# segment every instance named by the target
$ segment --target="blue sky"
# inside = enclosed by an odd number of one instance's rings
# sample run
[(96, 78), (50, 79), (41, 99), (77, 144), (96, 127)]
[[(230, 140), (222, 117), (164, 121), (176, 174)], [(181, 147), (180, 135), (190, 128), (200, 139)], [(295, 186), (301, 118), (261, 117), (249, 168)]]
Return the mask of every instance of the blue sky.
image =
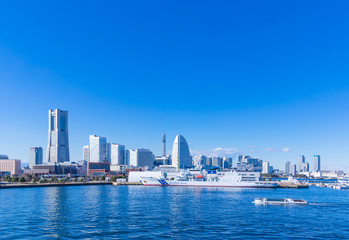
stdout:
[(276, 168), (283, 168), (285, 161), (297, 162), (298, 154), (304, 154), (312, 166), (312, 155), (319, 153), (326, 168), (348, 168), (349, 104), (349, 16), (347, 12), (349, 5), (346, 1), (237, 1), (17, 1), (0, 1), (0, 153), (28, 162), (29, 147), (41, 146), (46, 150), (48, 125), (48, 109), (58, 108), (69, 111), (69, 133), (71, 160), (82, 159), (82, 146), (88, 143), (88, 135), (95, 134), (107, 137), (109, 141), (125, 144), (127, 148), (150, 148), (156, 154), (161, 154), (161, 134), (166, 131), (168, 139), (167, 149), (171, 149), (176, 134), (182, 134), (187, 140), (193, 153), (219, 154), (223, 155), (248, 154), (271, 162)]

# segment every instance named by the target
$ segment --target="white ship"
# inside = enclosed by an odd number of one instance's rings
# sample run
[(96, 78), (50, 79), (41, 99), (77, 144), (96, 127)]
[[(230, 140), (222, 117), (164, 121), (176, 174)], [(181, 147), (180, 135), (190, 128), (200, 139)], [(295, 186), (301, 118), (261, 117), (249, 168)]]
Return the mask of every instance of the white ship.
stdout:
[(141, 181), (144, 186), (174, 186), (197, 187), (225, 187), (248, 188), (276, 188), (277, 184), (272, 182), (262, 181), (257, 180), (251, 181), (243, 181), (241, 175), (236, 172), (229, 172), (224, 175), (220, 177), (207, 175), (206, 177), (201, 176), (203, 175), (195, 176), (190, 175), (186, 172), (182, 172), (181, 175), (172, 180), (169, 180), (164, 178), (144, 177), (140, 177)]
[(253, 203), (256, 205), (307, 205), (307, 201), (302, 199), (289, 199), (291, 198), (284, 199), (279, 199), (261, 198), (256, 198)]

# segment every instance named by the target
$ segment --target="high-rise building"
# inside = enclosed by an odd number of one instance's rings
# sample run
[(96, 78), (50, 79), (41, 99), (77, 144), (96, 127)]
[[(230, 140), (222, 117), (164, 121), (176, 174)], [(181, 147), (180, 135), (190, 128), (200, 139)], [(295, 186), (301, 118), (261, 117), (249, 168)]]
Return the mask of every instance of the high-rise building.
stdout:
[(125, 146), (123, 145), (112, 143), (110, 144), (111, 154), (111, 164), (114, 165), (126, 165), (126, 163), (125, 156), (126, 158), (125, 151)]
[(49, 123), (48, 144), (47, 148), (46, 157), (47, 163), (61, 163), (70, 161), (69, 152), (68, 129), (68, 111), (64, 111), (57, 109), (53, 110), (49, 110)]
[(173, 146), (172, 155), (172, 165), (176, 167), (178, 169), (183, 169), (192, 167), (192, 163), (188, 145), (187, 142), (183, 136), (179, 135), (177, 135), (174, 142)]
[(90, 162), (108, 163), (107, 148), (107, 140), (105, 137), (101, 137), (96, 135), (91, 135), (89, 136), (90, 156)]
[(309, 172), (309, 163), (308, 162), (304, 162), (301, 167), (301, 172)]
[(270, 173), (270, 169), (269, 162), (263, 161), (262, 168), (262, 173), (265, 174), (269, 174)]
[(290, 175), (296, 175), (297, 171), (296, 164), (291, 163), (290, 166)]
[(285, 164), (285, 173), (286, 175), (290, 175), (290, 163), (288, 160)]
[(89, 145), (85, 145), (84, 147), (83, 145), (83, 161), (89, 162), (90, 160), (90, 147)]
[(163, 132), (162, 139), (163, 148), (162, 151), (163, 149), (162, 153), (162, 157), (165, 157), (166, 155), (166, 134), (164, 133)]
[(206, 165), (211, 166), (212, 166), (212, 157), (207, 157), (206, 160)]
[(213, 156), (212, 159), (212, 166), (215, 166), (222, 167), (222, 159), (221, 158), (217, 156)]
[(32, 168), (32, 166), (37, 165), (43, 164), (43, 149), (40, 147), (32, 147), (31, 149), (30, 147), (29, 164), (29, 168)]
[(321, 171), (320, 159), (320, 155), (314, 155), (314, 159), (313, 157), (314, 163), (314, 171), (317, 172)]
[(139, 167), (146, 167), (152, 168), (153, 166), (153, 161), (154, 157), (152, 152), (150, 150), (146, 149), (136, 149), (134, 150), (129, 150), (129, 152), (130, 166)]
[(300, 155), (298, 159), (298, 166), (300, 173), (303, 169), (303, 165), (305, 162), (305, 156), (304, 155)]
[(12, 175), (18, 174), (20, 173), (21, 165), (21, 160), (15, 159), (0, 159), (0, 172), (8, 172)]

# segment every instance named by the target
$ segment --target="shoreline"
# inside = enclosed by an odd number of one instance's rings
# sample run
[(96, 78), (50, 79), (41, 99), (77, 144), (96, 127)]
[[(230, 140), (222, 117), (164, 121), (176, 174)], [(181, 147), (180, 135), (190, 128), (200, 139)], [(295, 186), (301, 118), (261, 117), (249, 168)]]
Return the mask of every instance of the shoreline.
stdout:
[(48, 187), (67, 186), (78, 186), (97, 185), (112, 185), (112, 182), (70, 182), (68, 183), (43, 183), (31, 184), (33, 183), (25, 184), (0, 184), (0, 189), (23, 188), (44, 187)]

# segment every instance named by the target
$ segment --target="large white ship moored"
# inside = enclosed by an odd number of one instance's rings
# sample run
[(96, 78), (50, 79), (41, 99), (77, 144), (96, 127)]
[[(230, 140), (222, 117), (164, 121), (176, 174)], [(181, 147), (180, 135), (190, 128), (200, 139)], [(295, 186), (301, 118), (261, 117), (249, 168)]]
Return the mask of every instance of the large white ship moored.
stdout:
[(140, 177), (141, 180), (144, 186), (176, 186), (199, 187), (225, 187), (248, 188), (276, 188), (277, 184), (272, 182), (262, 181), (257, 180), (251, 181), (246, 181), (242, 180), (242, 176), (236, 172), (229, 172), (224, 175), (220, 177), (207, 175), (206, 177), (202, 176), (195, 176), (197, 177), (191, 175), (186, 172), (182, 172), (181, 175), (172, 180), (169, 180), (162, 177), (161, 178), (147, 177)]

